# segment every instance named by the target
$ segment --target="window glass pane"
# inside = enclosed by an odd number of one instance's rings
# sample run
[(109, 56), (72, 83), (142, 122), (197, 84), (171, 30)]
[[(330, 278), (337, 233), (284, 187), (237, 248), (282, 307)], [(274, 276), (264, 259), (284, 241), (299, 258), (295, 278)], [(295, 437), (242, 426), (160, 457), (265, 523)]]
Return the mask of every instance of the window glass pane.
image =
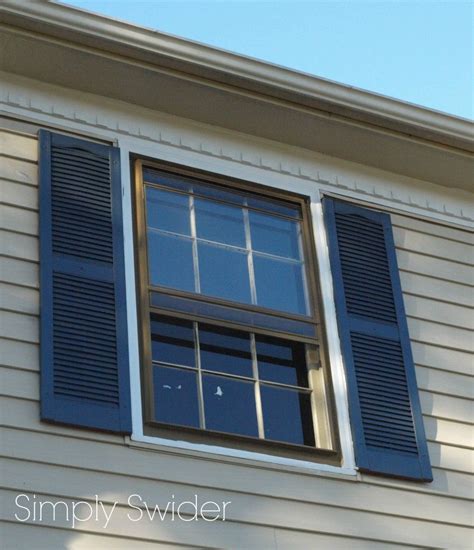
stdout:
[(249, 218), (251, 231), (252, 249), (258, 251), (289, 258), (300, 259), (299, 236), (300, 226), (298, 222), (261, 213), (250, 211)]
[(243, 209), (211, 201), (195, 198), (196, 223), (197, 237), (200, 238), (246, 248), (243, 214)]
[(241, 252), (222, 247), (199, 243), (198, 248), (200, 275), (201, 293), (217, 297), (246, 303), (250, 303), (251, 299), (247, 255), (245, 252)]
[(315, 446), (311, 409), (310, 395), (299, 391), (262, 385), (261, 388), (261, 394), (265, 434), (265, 438), (273, 440), (297, 444)]
[(159, 422), (194, 427), (199, 428), (200, 424), (199, 419), (199, 415), (197, 381), (197, 377), (196, 373), (182, 369), (158, 366), (154, 366), (154, 392), (155, 420)]
[(260, 335), (256, 335), (256, 346), (258, 365), (259, 378), (263, 380), (304, 387), (308, 387), (308, 379), (305, 355), (305, 345), (300, 342), (293, 342)]
[(185, 235), (190, 235), (190, 223), (189, 196), (182, 194), (170, 192), (164, 190), (148, 187), (146, 191), (147, 203), (147, 225), (151, 227)]
[(158, 286), (163, 286), (188, 291), (195, 291), (192, 246), (192, 241), (189, 239), (162, 234), (152, 230), (148, 230), (148, 256), (149, 262), (150, 284)]
[(255, 401), (254, 383), (234, 379), (224, 376), (218, 376), (203, 374), (203, 387), (206, 425), (207, 429), (230, 433), (258, 437), (258, 430)]
[(243, 376), (252, 377), (252, 360), (250, 348), (250, 336), (248, 333), (205, 325), (199, 324), (199, 342), (200, 350), (201, 368), (204, 369)]
[(190, 366), (195, 368), (195, 353), (193, 323), (189, 321), (158, 316), (151, 316), (151, 323), (152, 345), (152, 357), (153, 361)]
[(272, 259), (254, 254), (253, 261), (254, 265), (257, 296), (257, 303), (261, 306), (297, 314), (307, 314), (303, 276), (302, 265), (290, 262), (286, 262), (281, 260)]

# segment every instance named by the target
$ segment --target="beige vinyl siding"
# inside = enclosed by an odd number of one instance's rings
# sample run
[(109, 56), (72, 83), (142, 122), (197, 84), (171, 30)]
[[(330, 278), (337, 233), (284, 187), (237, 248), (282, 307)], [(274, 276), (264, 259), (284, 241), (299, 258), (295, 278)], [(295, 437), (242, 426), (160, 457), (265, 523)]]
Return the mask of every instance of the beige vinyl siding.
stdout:
[[(168, 450), (153, 445), (146, 448), (131, 445), (120, 436), (39, 422), (39, 323), (37, 147), (35, 138), (8, 131), (0, 131), (0, 162), (2, 253), (0, 268), (1, 303), (0, 344), (2, 367), (0, 371), (2, 439), (2, 488), (3, 540), (10, 541), (3, 548), (187, 548), (365, 548), (369, 549), (410, 548), (469, 548), (471, 539), (473, 434), (472, 429), (472, 273), (473, 245), (470, 233), (400, 215), (393, 215), (394, 231), (426, 430), (435, 479), (430, 485), (366, 475), (355, 478), (273, 466)], [(14, 520), (14, 497), (21, 492), (64, 501), (92, 499), (96, 493), (106, 503), (118, 502), (117, 512), (106, 530), (94, 522), (84, 522), (74, 532), (66, 523), (20, 524)], [(177, 502), (198, 494), (200, 500), (231, 501), (226, 522), (140, 522), (140, 529), (127, 519), (127, 497), (135, 492), (151, 503), (162, 505), (174, 495)]]

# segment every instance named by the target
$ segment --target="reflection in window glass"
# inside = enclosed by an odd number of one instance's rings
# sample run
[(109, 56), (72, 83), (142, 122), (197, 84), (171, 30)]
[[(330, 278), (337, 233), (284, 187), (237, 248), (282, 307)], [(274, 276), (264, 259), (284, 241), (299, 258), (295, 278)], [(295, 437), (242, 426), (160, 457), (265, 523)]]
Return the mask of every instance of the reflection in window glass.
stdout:
[(190, 235), (189, 195), (170, 192), (154, 188), (147, 188), (146, 192), (147, 202), (147, 225), (154, 228), (185, 235)]
[(230, 378), (228, 377), (203, 374), (203, 385), (206, 428), (227, 433), (258, 437), (258, 430), (255, 401), (254, 383)]
[(157, 286), (162, 286), (191, 292), (195, 290), (192, 245), (192, 241), (188, 239), (166, 234), (159, 233), (150, 229), (148, 232), (148, 250), (150, 277), (150, 284)]
[[(306, 361), (308, 345), (316, 345), (317, 328), (309, 298), (302, 238), (303, 216), (299, 201), (286, 201), (200, 180), (196, 178), (144, 168), (147, 252), (140, 251), (140, 267), (144, 258), (148, 257), (148, 303), (143, 306), (150, 316), (151, 346), (144, 346), (143, 363), (147, 374), (143, 378), (147, 407), (161, 431), (164, 424), (194, 428), (225, 434), (277, 441), (299, 445), (316, 446), (313, 422), (312, 397)], [(146, 274), (140, 273), (140, 280), (146, 279)]]
[(233, 204), (242, 206), (246, 203), (251, 207), (280, 214), (297, 219), (301, 218), (301, 210), (299, 205), (277, 199), (262, 197), (252, 194), (248, 195), (244, 192), (239, 192), (236, 190), (227, 190), (221, 186), (202, 182), (195, 179), (145, 167), (143, 172), (145, 182), (159, 184), (173, 189), (182, 190), (189, 192), (193, 192), (195, 196), (208, 197), (228, 202)]
[(272, 440), (283, 441), (295, 444), (315, 446), (314, 434), (311, 410), (310, 395), (308, 393), (290, 389), (261, 385), (261, 394), (265, 431), (265, 437)]
[(224, 247), (198, 243), (198, 251), (201, 293), (229, 300), (231, 300), (247, 303), (251, 303), (251, 299), (247, 253)]
[(245, 248), (245, 232), (243, 214), (243, 210), (240, 208), (202, 199), (196, 198), (194, 202), (195, 208), (197, 237), (199, 238)]
[(299, 223), (292, 220), (269, 215), (258, 212), (250, 211), (249, 214), (251, 237), (253, 250), (288, 258), (300, 260), (299, 235)]
[(297, 314), (305, 315), (307, 310), (303, 277), (302, 265), (298, 263), (284, 261), (261, 256), (255, 254), (253, 260), (255, 275), (257, 299), (258, 305), (265, 307)]
[(301, 209), (299, 205), (288, 202), (275, 199), (271, 199), (267, 197), (263, 198), (259, 198), (253, 195), (248, 195), (246, 201), (248, 206), (261, 210), (274, 213), (279, 214), (296, 219), (301, 219)]
[(152, 345), (152, 360), (154, 361), (195, 367), (195, 352), (193, 323), (189, 321), (159, 316), (151, 316), (151, 323)]
[(200, 423), (199, 418), (198, 393), (197, 386), (197, 376), (195, 372), (189, 370), (158, 366), (154, 366), (153, 377), (154, 375), (154, 399), (155, 417), (156, 421), (165, 423), (199, 428)]
[(187, 178), (180, 175), (174, 174), (164, 171), (160, 171), (149, 168), (144, 168), (143, 175), (145, 183), (152, 183), (161, 185), (173, 189), (181, 190), (189, 193), (192, 189), (192, 181)]
[(308, 380), (305, 356), (305, 345), (300, 342), (294, 342), (260, 335), (256, 335), (256, 347), (259, 376), (261, 380), (271, 381), (279, 383), (303, 387), (308, 387)]
[(199, 341), (201, 364), (202, 369), (243, 376), (252, 377), (252, 359), (250, 345), (250, 336), (248, 333), (200, 324), (199, 327)]
[(200, 184), (193, 184), (192, 195), (151, 187), (147, 188), (148, 253), (150, 280), (151, 284), (188, 292), (197, 292), (212, 297), (259, 306), (284, 312), (308, 315), (308, 306), (301, 243), (301, 221), (297, 218), (300, 208), (288, 203), (288, 213), (284, 209), (285, 204), (269, 200), (268, 205), (270, 211), (278, 211), (283, 208), (286, 214), (291, 214), (293, 219), (251, 209), (246, 204), (265, 207), (265, 199), (235, 193), (235, 200), (231, 200), (234, 195), (231, 191), (221, 191), (212, 185), (207, 191), (220, 200), (234, 202), (232, 204), (204, 198)]
[[(155, 415), (157, 421), (170, 424), (200, 427), (199, 409), (203, 408), (206, 429), (231, 434), (259, 437), (256, 391), (260, 393), (263, 436), (267, 439), (303, 445), (314, 445), (314, 437), (304, 343), (258, 334), (252, 334), (228, 328), (153, 314), (151, 320)], [(258, 378), (254, 377), (253, 360), (257, 362)], [(196, 350), (196, 340), (200, 344)], [(299, 386), (300, 390), (290, 387)]]

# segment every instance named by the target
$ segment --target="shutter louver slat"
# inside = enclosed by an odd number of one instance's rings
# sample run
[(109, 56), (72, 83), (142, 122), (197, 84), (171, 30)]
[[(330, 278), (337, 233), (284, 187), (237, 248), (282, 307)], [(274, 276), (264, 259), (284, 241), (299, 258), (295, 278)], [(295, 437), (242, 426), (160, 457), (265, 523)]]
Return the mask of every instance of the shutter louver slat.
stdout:
[(54, 176), (57, 183), (61, 185), (64, 190), (74, 190), (76, 185), (81, 185), (85, 189), (87, 189), (88, 194), (92, 197), (96, 197), (100, 200), (102, 200), (103, 196), (107, 196), (107, 190), (101, 188), (99, 183), (91, 181), (84, 181), (79, 178), (75, 178), (72, 174), (68, 173), (65, 178), (55, 173), (51, 174)]
[(118, 149), (48, 132), (40, 131), (40, 181), (41, 313), (41, 344), (42, 416), (43, 420), (130, 434), (131, 430), (124, 278), (122, 225), (121, 220), (121, 188), (118, 168)]
[(351, 419), (357, 462), (362, 471), (426, 481), (431, 481), (432, 477), (423, 425), (397, 266), (389, 215), (330, 199), (324, 199), (324, 211), (328, 234), (330, 258), (333, 274), (338, 324), (348, 384)]

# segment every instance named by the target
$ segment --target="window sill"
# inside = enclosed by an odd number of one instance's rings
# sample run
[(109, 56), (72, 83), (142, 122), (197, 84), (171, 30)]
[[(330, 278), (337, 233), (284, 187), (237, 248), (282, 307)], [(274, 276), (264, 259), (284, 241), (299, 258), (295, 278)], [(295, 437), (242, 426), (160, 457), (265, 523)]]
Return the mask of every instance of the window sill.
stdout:
[(217, 461), (240, 466), (268, 469), (287, 473), (291, 472), (308, 475), (321, 475), (340, 478), (351, 481), (356, 481), (360, 477), (357, 469), (284, 457), (226, 447), (175, 440), (149, 436), (142, 434), (133, 434), (124, 440), (129, 447), (155, 452), (184, 455), (199, 460)]

